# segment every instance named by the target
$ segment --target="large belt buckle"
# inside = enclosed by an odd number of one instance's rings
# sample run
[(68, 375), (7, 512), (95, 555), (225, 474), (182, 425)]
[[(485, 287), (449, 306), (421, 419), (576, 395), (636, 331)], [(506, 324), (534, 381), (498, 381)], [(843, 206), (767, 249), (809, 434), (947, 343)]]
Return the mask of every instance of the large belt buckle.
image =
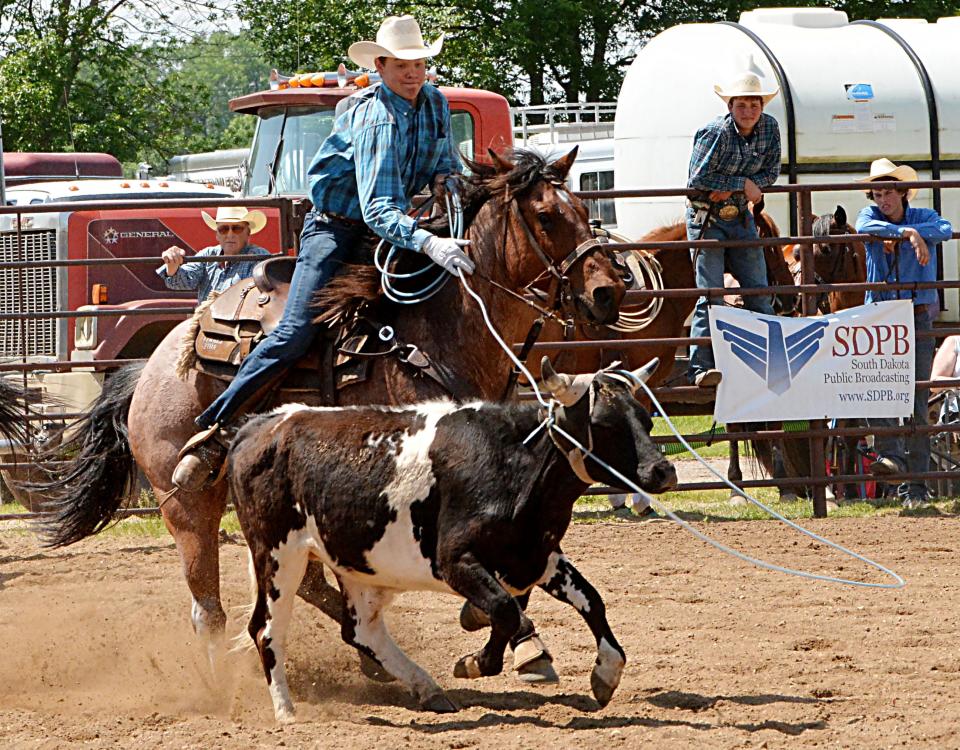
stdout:
[(731, 204), (727, 204), (720, 208), (718, 212), (718, 215), (721, 220), (730, 221), (738, 217), (740, 213), (740, 209), (735, 205)]

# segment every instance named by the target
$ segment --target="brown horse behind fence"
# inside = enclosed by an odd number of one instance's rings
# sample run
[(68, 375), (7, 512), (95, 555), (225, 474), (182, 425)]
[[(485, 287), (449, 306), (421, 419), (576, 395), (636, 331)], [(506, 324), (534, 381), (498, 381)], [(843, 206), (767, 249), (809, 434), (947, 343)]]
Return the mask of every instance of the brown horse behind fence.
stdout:
[[(53, 499), (54, 514), (45, 524), (45, 543), (50, 546), (66, 546), (101, 530), (113, 520), (137, 465), (145, 473), (161, 502), (162, 515), (177, 545), (192, 598), (191, 618), (196, 632), (207, 640), (212, 662), (221, 653), (226, 617), (220, 598), (218, 530), (228, 491), (225, 481), (193, 493), (179, 491), (170, 482), (181, 445), (195, 432), (194, 419), (224, 387), (223, 383), (193, 369), (183, 381), (175, 375), (181, 339), (191, 322), (186, 321), (172, 331), (144, 366), (121, 371), (107, 383), (102, 395), (65, 445), (73, 461), (41, 490)], [(534, 313), (518, 299), (540, 276), (550, 277), (544, 261), (567, 270), (562, 279), (569, 315), (584, 315), (594, 322), (614, 322), (626, 288), (605, 247), (594, 243), (584, 206), (563, 184), (577, 150), (550, 164), (531, 152), (518, 151), (506, 158), (491, 154), (494, 166), (475, 164), (465, 192), (465, 215), (476, 271), (469, 280), (506, 341), (515, 341), (527, 331)], [(511, 368), (507, 355), (488, 332), (479, 306), (453, 281), (423, 305), (394, 307), (389, 321), (398, 340), (412, 344), (451, 375), (461, 398), (499, 399), (503, 394)], [(373, 359), (367, 380), (341, 390), (341, 404), (402, 404), (450, 395), (431, 378), (395, 357)], [(343, 611), (341, 595), (325, 583), (321, 566), (313, 566), (299, 594), (338, 621)], [(345, 272), (332, 282), (355, 292), (358, 287)], [(272, 405), (267, 397), (259, 406)]]
[[(695, 296), (664, 297), (662, 306), (647, 326), (633, 333), (619, 332), (608, 327), (577, 322), (572, 336), (565, 336), (560, 324), (548, 321), (539, 338), (539, 342), (582, 341), (620, 339), (624, 341), (682, 337), (686, 321), (692, 312), (697, 300)], [(677, 346), (668, 344), (648, 347), (618, 347), (614, 345), (604, 348), (562, 350), (555, 358), (558, 370), (581, 373), (592, 372), (614, 361), (621, 361), (625, 367), (634, 369), (657, 357), (660, 363), (648, 383), (652, 387), (662, 384), (672, 372), (676, 357)], [(637, 252), (648, 254), (661, 269), (663, 289), (692, 289), (696, 286), (691, 254), (683, 249), (656, 248)], [(788, 286), (793, 284), (793, 278), (778, 246), (763, 245), (769, 285)], [(637, 242), (651, 243), (683, 241), (687, 239), (685, 222), (681, 220), (654, 229), (639, 238)], [(779, 237), (779, 229), (771, 217), (763, 211), (755, 211), (754, 215), (761, 238)], [(777, 295), (775, 306), (791, 315), (796, 308), (796, 294)], [(531, 355), (526, 363), (535, 377), (539, 377), (539, 356)], [(614, 236), (619, 242), (628, 240)]]

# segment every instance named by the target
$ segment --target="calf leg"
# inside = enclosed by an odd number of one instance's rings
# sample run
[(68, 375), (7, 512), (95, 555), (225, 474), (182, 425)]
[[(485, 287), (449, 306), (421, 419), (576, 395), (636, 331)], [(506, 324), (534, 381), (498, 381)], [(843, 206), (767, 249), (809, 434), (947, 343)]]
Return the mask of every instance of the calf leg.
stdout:
[[(517, 602), (476, 559), (471, 553), (466, 553), (455, 563), (443, 566), (443, 579), (455, 590), (486, 615), (491, 625), (490, 635), (487, 642), (481, 650), (460, 659), (455, 667), (454, 675), (461, 678), (473, 678), (496, 675), (502, 671), (504, 652), (508, 643), (521, 629), (521, 621), (525, 619)], [(533, 624), (526, 620), (531, 632)]]
[[(521, 610), (521, 626), (517, 633), (510, 640), (510, 646), (514, 653), (514, 668), (520, 680), (529, 684), (555, 684), (560, 681), (553, 664), (553, 658), (538, 635), (532, 622), (526, 615), (526, 610), (529, 599), (529, 592), (515, 597)], [(460, 610), (460, 624), (465, 631), (472, 632), (490, 626), (490, 618), (479, 608), (467, 600)]]
[(591, 677), (591, 690), (601, 706), (607, 705), (619, 684), (626, 661), (624, 652), (613, 635), (606, 618), (604, 604), (599, 594), (594, 588), (562, 553), (553, 553), (548, 562), (547, 573), (541, 587), (557, 599), (573, 606), (581, 615), (588, 625), (596, 640), (598, 653)]
[[(319, 609), (319, 610), (342, 626), (342, 621), (344, 606), (344, 600), (339, 590), (329, 584), (325, 578), (323, 564), (313, 559), (308, 565), (305, 575), (298, 591), (298, 596)], [(361, 671), (366, 677), (379, 682), (392, 682), (395, 678), (391, 675), (378, 663), (367, 654), (360, 650), (359, 654)]]
[(409, 689), (422, 708), (439, 713), (455, 712), (457, 708), (446, 696), (429, 674), (409, 658), (395, 643), (387, 630), (381, 611), (392, 600), (392, 594), (384, 589), (367, 586), (356, 582), (343, 580), (341, 584), (345, 600), (342, 628), (342, 636), (345, 642), (365, 653), (380, 664)]
[(276, 721), (287, 724), (294, 720), (294, 710), (285, 673), (285, 642), (296, 594), (307, 566), (308, 554), (291, 544), (281, 554), (273, 555), (270, 550), (262, 549), (256, 553), (251, 552), (251, 571), (257, 587), (253, 613), (247, 628), (256, 645), (262, 664), (273, 703)]

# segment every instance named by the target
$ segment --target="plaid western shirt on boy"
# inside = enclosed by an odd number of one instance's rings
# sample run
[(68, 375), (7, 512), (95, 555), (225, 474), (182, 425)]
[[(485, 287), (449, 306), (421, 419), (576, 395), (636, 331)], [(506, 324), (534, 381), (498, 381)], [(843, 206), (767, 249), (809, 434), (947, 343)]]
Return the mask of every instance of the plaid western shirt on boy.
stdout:
[(413, 219), (406, 214), (414, 194), (432, 183), (434, 176), (459, 172), (461, 168), (452, 137), (448, 102), (438, 89), (428, 83), (422, 88), (415, 108), (384, 85), (376, 85), (354, 95), (355, 104), (337, 117), (333, 131), (321, 146), (308, 171), (314, 210), (365, 222), (377, 235), (402, 248), (419, 250), (430, 233), (416, 228)]
[(728, 114), (713, 120), (698, 131), (695, 138), (689, 166), (688, 187), (698, 188), (709, 191), (743, 191), (745, 178), (749, 178), (761, 189), (773, 185), (780, 173), (781, 149), (780, 130), (774, 117), (763, 113), (750, 136), (746, 138), (739, 133), (732, 115)]

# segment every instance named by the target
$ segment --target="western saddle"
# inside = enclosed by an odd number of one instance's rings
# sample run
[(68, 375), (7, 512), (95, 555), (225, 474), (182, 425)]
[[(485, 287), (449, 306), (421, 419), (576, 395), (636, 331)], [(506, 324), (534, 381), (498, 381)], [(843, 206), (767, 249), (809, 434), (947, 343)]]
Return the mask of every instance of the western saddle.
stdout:
[[(232, 380), (242, 361), (260, 341), (276, 328), (282, 317), (296, 261), (295, 257), (279, 256), (256, 264), (252, 277), (240, 281), (199, 308), (195, 324), (198, 328), (193, 346), (196, 357), (191, 366), (201, 372), (225, 381)], [(294, 366), (279, 386), (290, 397), (313, 400), (326, 404), (336, 404), (336, 392), (344, 387), (364, 381), (368, 374), (371, 356), (377, 356), (377, 352), (369, 350), (380, 342), (371, 323), (358, 315), (341, 324), (324, 330), (321, 335), (323, 346), (317, 346)]]

